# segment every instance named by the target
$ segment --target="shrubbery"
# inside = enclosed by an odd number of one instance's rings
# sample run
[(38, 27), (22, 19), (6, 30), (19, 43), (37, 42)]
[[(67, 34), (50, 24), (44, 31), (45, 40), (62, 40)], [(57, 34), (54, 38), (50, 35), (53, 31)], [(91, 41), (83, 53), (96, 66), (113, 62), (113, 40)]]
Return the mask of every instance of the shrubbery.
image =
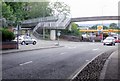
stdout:
[(14, 33), (5, 28), (1, 28), (0, 31), (1, 36), (0, 34), (1, 37), (2, 35), (2, 41), (4, 41), (4, 42), (13, 40), (15, 37)]

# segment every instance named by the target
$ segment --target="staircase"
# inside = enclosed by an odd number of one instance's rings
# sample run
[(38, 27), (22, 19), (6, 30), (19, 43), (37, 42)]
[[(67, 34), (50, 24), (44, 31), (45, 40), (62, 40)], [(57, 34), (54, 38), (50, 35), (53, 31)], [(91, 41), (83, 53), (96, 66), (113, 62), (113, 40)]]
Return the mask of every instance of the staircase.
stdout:
[[(57, 18), (55, 21), (47, 21), (51, 19), (47, 19), (46, 17), (45, 19), (42, 19), (45, 20), (46, 19), (46, 21), (40, 22), (35, 26), (35, 28), (33, 29), (33, 33), (34, 35), (37, 35), (38, 38), (41, 35), (38, 33), (38, 31), (37, 31), (40, 27), (42, 30), (44, 27), (45, 29), (66, 29), (69, 25), (71, 21), (71, 18), (68, 18), (63, 15), (60, 15), (56, 17)], [(42, 21), (42, 20), (41, 21)]]

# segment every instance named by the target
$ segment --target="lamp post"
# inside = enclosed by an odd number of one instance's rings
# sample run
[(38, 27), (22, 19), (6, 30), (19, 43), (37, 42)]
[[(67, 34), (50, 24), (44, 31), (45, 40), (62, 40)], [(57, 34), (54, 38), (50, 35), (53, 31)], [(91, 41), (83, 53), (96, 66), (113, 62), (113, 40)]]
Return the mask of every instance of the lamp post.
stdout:
[[(102, 15), (103, 17), (103, 11), (104, 9), (103, 8), (107, 7), (106, 6), (105, 4), (102, 8)], [(102, 33), (102, 37), (101, 42), (102, 42), (104, 37), (103, 36), (103, 31), (100, 33)], [(104, 26), (103, 25), (103, 19), (102, 22), (102, 31)]]
[(57, 34), (58, 46), (60, 45), (59, 42), (59, 36), (62, 34), (60, 32), (62, 31), (57, 31)]
[(43, 10), (43, 20), (44, 18), (43, 23), (43, 39), (45, 39), (45, 27), (44, 29), (45, 25), (44, 27), (45, 22), (45, 18), (44, 20), (45, 15), (45, 11), (44, 4), (46, 2), (43, 2), (43, 8), (42, 6)]
[(17, 49), (19, 49), (19, 32), (21, 28), (20, 24), (21, 26), (21, 22), (17, 22)]

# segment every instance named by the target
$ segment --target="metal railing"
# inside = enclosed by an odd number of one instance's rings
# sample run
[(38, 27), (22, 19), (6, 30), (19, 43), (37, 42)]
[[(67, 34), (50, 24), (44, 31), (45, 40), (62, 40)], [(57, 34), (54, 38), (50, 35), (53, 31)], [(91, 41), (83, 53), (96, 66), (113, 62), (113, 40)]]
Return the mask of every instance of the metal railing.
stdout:
[(52, 21), (57, 21), (58, 20), (58, 16), (52, 16), (48, 17), (45, 17), (32, 19), (26, 20), (21, 23), (25, 24), (28, 23), (26, 24), (31, 23), (39, 22)]
[[(71, 18), (68, 18), (64, 16), (60, 16), (57, 18), (60, 18), (56, 21), (50, 22), (39, 22), (35, 27), (33, 30), (33, 34), (34, 32), (38, 32), (36, 30), (41, 27), (43, 28), (50, 29), (64, 29), (70, 24), (71, 20)], [(38, 35), (39, 37), (39, 34), (35, 34)], [(43, 18), (43, 20), (44, 20), (44, 19)]]

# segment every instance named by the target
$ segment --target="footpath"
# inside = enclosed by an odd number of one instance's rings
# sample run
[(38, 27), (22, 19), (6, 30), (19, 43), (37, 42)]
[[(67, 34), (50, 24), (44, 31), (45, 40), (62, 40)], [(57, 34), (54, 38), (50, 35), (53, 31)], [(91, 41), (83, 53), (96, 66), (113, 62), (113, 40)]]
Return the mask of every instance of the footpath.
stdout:
[(119, 77), (120, 75), (119, 68), (120, 70), (119, 65), (119, 61), (120, 61), (119, 57), (120, 51), (118, 48), (118, 50), (112, 53), (105, 63), (102, 71), (100, 76), (100, 80), (105, 81), (120, 81)]
[(0, 54), (5, 54), (14, 53), (21, 52), (30, 51), (44, 49), (48, 49), (53, 48), (64, 47), (60, 45), (58, 46), (57, 44), (59, 43), (56, 41), (48, 41), (42, 40), (38, 40), (36, 45), (28, 44), (30, 45), (20, 45), (19, 43), (19, 49), (12, 49), (6, 50), (2, 50), (2, 53)]

